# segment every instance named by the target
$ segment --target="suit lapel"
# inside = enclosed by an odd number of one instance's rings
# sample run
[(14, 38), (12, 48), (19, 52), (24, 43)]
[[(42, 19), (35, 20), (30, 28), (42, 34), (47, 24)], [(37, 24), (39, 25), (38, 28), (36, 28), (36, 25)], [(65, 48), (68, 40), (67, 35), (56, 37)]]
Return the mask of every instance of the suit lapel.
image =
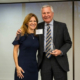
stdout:
[(43, 47), (42, 45), (43, 52), (44, 50), (44, 22), (42, 25), (43, 32), (42, 37), (42, 41)]
[(55, 45), (57, 34), (57, 29), (58, 31), (57, 27), (58, 29), (56, 21), (54, 21), (54, 25), (53, 32), (53, 39), (54, 45)]

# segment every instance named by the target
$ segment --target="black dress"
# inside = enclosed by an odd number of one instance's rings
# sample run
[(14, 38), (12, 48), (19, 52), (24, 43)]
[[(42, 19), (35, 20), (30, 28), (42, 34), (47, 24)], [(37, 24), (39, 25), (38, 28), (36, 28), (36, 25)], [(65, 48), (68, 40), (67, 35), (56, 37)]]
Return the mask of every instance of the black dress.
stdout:
[(19, 77), (17, 77), (16, 68), (15, 71), (15, 79), (13, 80), (38, 80), (38, 67), (36, 59), (36, 53), (38, 49), (39, 45), (39, 44), (38, 40), (36, 36), (33, 35), (35, 34), (27, 34), (29, 35), (24, 34), (24, 36), (22, 36), (18, 35), (15, 39), (12, 44), (15, 45), (19, 44), (20, 46), (19, 45), (19, 50), (18, 63), (21, 68), (26, 72), (24, 74), (23, 72), (24, 78), (23, 79), (19, 79)]

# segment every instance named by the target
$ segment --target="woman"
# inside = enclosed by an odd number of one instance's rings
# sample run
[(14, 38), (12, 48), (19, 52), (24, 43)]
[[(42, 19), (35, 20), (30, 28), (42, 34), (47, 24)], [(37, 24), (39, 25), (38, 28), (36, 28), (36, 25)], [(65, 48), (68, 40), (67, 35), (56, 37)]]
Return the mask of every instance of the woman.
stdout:
[[(15, 65), (16, 66), (15, 73), (15, 80), (22, 80), (20, 79), (25, 80), (38, 80), (38, 68), (36, 58), (36, 53), (39, 46), (38, 40), (35, 34), (35, 31), (37, 27), (38, 21), (37, 16), (32, 13), (31, 13), (27, 15), (24, 20), (22, 27), (21, 26), (21, 31), (22, 33), (18, 35), (17, 36), (13, 42), (12, 44), (14, 45), (13, 54)], [(19, 49), (19, 57), (18, 54), (18, 47)]]

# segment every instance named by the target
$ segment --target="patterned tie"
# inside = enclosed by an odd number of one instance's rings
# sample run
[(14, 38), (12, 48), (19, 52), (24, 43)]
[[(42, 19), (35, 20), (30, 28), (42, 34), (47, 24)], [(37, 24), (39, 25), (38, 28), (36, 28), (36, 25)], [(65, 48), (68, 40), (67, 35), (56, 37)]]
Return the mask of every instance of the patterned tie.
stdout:
[(50, 50), (51, 52), (51, 30), (49, 24), (47, 24), (47, 29), (46, 42), (46, 57), (49, 58), (51, 57)]

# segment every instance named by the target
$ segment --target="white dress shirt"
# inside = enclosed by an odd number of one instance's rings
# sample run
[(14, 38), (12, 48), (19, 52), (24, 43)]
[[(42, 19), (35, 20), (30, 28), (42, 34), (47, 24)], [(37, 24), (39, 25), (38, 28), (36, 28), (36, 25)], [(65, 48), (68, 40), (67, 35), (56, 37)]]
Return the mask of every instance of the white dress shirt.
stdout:
[[(54, 21), (53, 19), (49, 24), (49, 25), (51, 29), (51, 49), (53, 49), (53, 29), (54, 25), (53, 27)], [(47, 30), (47, 26), (48, 28), (47, 23), (45, 23), (44, 28), (44, 52), (46, 52), (46, 42)]]

